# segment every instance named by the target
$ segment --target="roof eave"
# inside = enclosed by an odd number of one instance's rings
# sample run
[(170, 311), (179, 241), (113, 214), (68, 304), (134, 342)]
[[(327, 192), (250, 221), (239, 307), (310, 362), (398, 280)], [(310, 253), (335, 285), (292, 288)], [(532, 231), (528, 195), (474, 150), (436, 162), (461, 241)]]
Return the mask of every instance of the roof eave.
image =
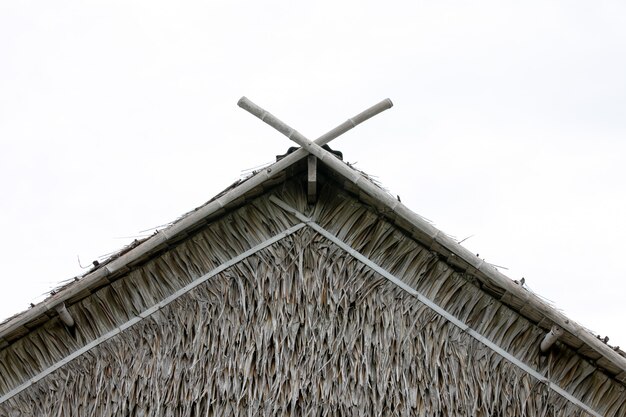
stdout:
[[(383, 205), (392, 213), (417, 229), (429, 242), (425, 242), (432, 248), (443, 248), (465, 264), (468, 271), (499, 287), (506, 293), (539, 311), (545, 318), (571, 334), (621, 370), (620, 376), (626, 380), (626, 359), (591, 334), (588, 330), (569, 319), (535, 295), (514, 284), (513, 281), (439, 230), (352, 168), (335, 158), (328, 158), (321, 162)], [(131, 265), (155, 252), (215, 214), (223, 211), (234, 202), (264, 183), (275, 177), (308, 154), (304, 149), (298, 150), (266, 168), (212, 201), (192, 212), (177, 222), (159, 232), (126, 253), (86, 275), (80, 280), (32, 308), (0, 325), (0, 346), (5, 344), (7, 336), (23, 328), (28, 329), (27, 324), (56, 310), (59, 305), (83, 291), (98, 287), (107, 282), (108, 277), (121, 271), (127, 270)]]

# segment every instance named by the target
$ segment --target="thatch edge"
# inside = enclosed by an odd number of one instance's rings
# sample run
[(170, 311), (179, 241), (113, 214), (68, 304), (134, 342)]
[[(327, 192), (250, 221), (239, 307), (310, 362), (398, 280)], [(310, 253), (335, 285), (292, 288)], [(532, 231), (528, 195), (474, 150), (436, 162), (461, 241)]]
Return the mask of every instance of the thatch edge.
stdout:
[[(626, 372), (626, 359), (596, 338), (584, 327), (572, 321), (537, 296), (524, 290), (507, 277), (426, 221), (347, 164), (333, 157), (323, 159), (322, 163), (348, 180), (361, 190), (380, 202), (394, 215), (409, 223), (430, 239), (427, 243), (437, 251), (437, 244), (450, 253), (445, 255), (455, 257), (467, 266), (467, 271), (504, 290), (503, 297), (507, 293), (538, 311), (550, 321), (566, 330), (622, 371), (619, 375), (623, 377)], [(148, 256), (213, 214), (222, 210), (268, 180), (273, 178), (309, 153), (303, 149), (298, 150), (256, 174), (212, 201), (185, 216), (177, 222), (156, 234), (118, 258), (86, 275), (66, 289), (52, 296), (43, 302), (0, 325), (0, 346), (6, 343), (5, 337), (16, 330), (29, 331), (27, 324), (43, 315), (55, 316), (57, 306), (79, 293), (107, 282), (107, 277), (114, 273), (125, 269), (142, 258)]]
[[(504, 290), (503, 298), (507, 293), (538, 311), (549, 320), (573, 335), (581, 341), (589, 346), (614, 365), (622, 370), (622, 374), (626, 374), (626, 359), (595, 337), (589, 330), (568, 318), (536, 295), (525, 290), (495, 268), (481, 259), (447, 235), (426, 222), (418, 215), (413, 212), (396, 199), (386, 194), (378, 192), (376, 197), (398, 216), (432, 237), (432, 242), (440, 245), (449, 251), (454, 256), (461, 259), (468, 267), (468, 272), (474, 275), (479, 275), (487, 281), (498, 286)], [(366, 183), (362, 181), (355, 184), (361, 188)]]
[(402, 279), (391, 273), (318, 224), (272, 194), (270, 201), (295, 216), (301, 221), (332, 242), (360, 262), (364, 264), (396, 286), (408, 293), (449, 322), (487, 347), (537, 380), (545, 384), (552, 390), (574, 404), (583, 409), (588, 413), (597, 417), (602, 417), (602, 415), (583, 401), (567, 391), (558, 384), (553, 382), (548, 376), (543, 375), (525, 362), (511, 354), (450, 312), (419, 291), (405, 283)]
[(35, 383), (44, 378), (58, 369), (99, 345), (105, 342), (157, 312), (210, 279), (249, 257), (305, 227), (305, 223), (298, 223), (249, 249), (204, 274), (190, 283), (179, 289), (169, 296), (104, 334), (93, 340), (42, 371), (22, 384), (13, 389), (0, 397), (0, 404), (15, 396)]
[[(53, 317), (57, 307), (75, 295), (104, 283), (109, 275), (127, 268), (134, 262), (157, 251), (162, 246), (195, 226), (209, 216), (222, 210), (265, 182), (275, 177), (292, 165), (310, 154), (304, 149), (298, 149), (270, 166), (258, 172), (246, 180), (229, 188), (220, 196), (184, 216), (178, 221), (147, 239), (103, 267), (86, 274), (78, 281), (69, 287), (38, 304), (29, 310), (15, 316), (0, 324), (0, 349), (7, 344), (5, 337), (23, 326), (25, 331), (29, 330), (25, 325), (44, 315)], [(387, 98), (354, 116), (323, 135), (313, 142), (317, 145), (322, 146), (367, 120), (393, 106), (392, 101)], [(239, 107), (245, 107), (246, 98), (242, 97), (238, 102)]]
[(253, 189), (261, 185), (265, 182), (277, 176), (288, 167), (306, 156), (306, 151), (302, 150), (291, 154), (265, 169), (257, 173), (236, 187), (231, 189), (221, 196), (194, 211), (189, 213), (177, 222), (160, 231), (126, 253), (107, 264), (85, 275), (66, 289), (57, 293), (26, 311), (0, 324), (0, 344), (6, 336), (35, 319), (46, 314), (56, 315), (56, 307), (81, 292), (100, 285), (106, 281), (108, 276), (129, 267), (132, 263), (157, 251), (161, 247), (213, 214), (222, 210)]
[(328, 166), (353, 183), (363, 191), (387, 206), (394, 214), (413, 225), (432, 239), (431, 248), (437, 244), (465, 262), (468, 267), (468, 272), (479, 275), (487, 281), (498, 286), (504, 290), (503, 297), (507, 292), (525, 304), (529, 304), (555, 324), (567, 331), (589, 346), (615, 366), (621, 369), (620, 375), (626, 374), (626, 359), (597, 339), (584, 327), (572, 321), (535, 295), (514, 284), (512, 280), (484, 261), (423, 219), (415, 213), (346, 164), (333, 157), (329, 152), (304, 138), (299, 136), (298, 132), (292, 131), (289, 139), (297, 138), (299, 143), (320, 158), (320, 162)]
[[(58, 415), (102, 414), (213, 415), (240, 415), (244, 409), (255, 415), (404, 415), (513, 415), (536, 417), (544, 415), (590, 417), (585, 412), (488, 350), (415, 299), (350, 257), (322, 236), (307, 228), (233, 267), (155, 315), (50, 375), (0, 408), (2, 415)], [(537, 350), (528, 356), (519, 340), (538, 340), (537, 327), (464, 278), (464, 274), (447, 266), (442, 258), (394, 228), (388, 220), (336, 188), (336, 184), (324, 184), (322, 197), (332, 199), (309, 213), (332, 232), (420, 288), (453, 309), (514, 350), (519, 357), (539, 359)], [(181, 284), (241, 252), (236, 236), (262, 241), (293, 223), (293, 217), (270, 206), (267, 195), (201, 230), (183, 243), (129, 273), (135, 275), (154, 263), (176, 263), (182, 268), (162, 273), (181, 273)], [(589, 374), (576, 367), (567, 382), (592, 390), (572, 389), (598, 404), (607, 380), (587, 363), (581, 363), (593, 376), (577, 382)], [(272, 193), (309, 214), (303, 182), (299, 177)], [(553, 351), (542, 363), (549, 374), (561, 377), (572, 367)], [(621, 416), (626, 407), (620, 390), (612, 389), (603, 411), (608, 416)], [(517, 323), (514, 340), (499, 331), (511, 321)], [(226, 245), (196, 245), (224, 234)], [(466, 308), (483, 310), (477, 315), (465, 315)], [(401, 266), (406, 255), (412, 260), (407, 270)], [(64, 340), (56, 338), (50, 342), (65, 347)], [(202, 264), (182, 264), (193, 257)], [(343, 198), (334, 199), (333, 185)], [(487, 304), (475, 305), (476, 296)], [(244, 230), (245, 224), (262, 228)], [(143, 284), (152, 285), (150, 277), (145, 277)], [(364, 221), (352, 223), (355, 214)], [(369, 229), (371, 235), (358, 233)], [(259, 345), (256, 338), (264, 333)]]
[(247, 250), (211, 270), (164, 299), (126, 322), (94, 340), (12, 390), (0, 398), (0, 404), (11, 398), (69, 362), (77, 358), (93, 348), (108, 340), (153, 314), (209, 279), (259, 251), (303, 228), (308, 226), (332, 242), (348, 254), (367, 266), (396, 286), (407, 292), (443, 318), (490, 349), (540, 382), (546, 384), (548, 388), (573, 404), (581, 408), (590, 414), (599, 417), (603, 415), (595, 411), (592, 407), (540, 373), (524, 361), (512, 355), (506, 350), (490, 340), (486, 335), (475, 330), (426, 295), (407, 284), (400, 278), (359, 252), (353, 247), (347, 243), (283, 201), (272, 195), (269, 200), (297, 217), (301, 222)]

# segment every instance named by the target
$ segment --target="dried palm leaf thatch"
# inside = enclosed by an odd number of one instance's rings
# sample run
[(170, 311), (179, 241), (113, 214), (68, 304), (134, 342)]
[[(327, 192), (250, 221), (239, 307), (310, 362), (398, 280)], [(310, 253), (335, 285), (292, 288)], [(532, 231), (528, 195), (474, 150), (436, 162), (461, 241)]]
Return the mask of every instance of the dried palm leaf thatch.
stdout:
[[(100, 344), (1, 404), (0, 415), (74, 416), (149, 415), (175, 416), (338, 415), (584, 416), (588, 414), (477, 341), (318, 234), (306, 228), (241, 261), (115, 337)], [(275, 189), (281, 199), (316, 218), (318, 222), (365, 255), (427, 296), (606, 416), (626, 416), (626, 401), (622, 386), (563, 345), (542, 357), (537, 349), (543, 333), (541, 329), (475, 286), (472, 280), (449, 267), (433, 253), (399, 231), (378, 214), (331, 186), (321, 192), (319, 203), (312, 208), (306, 205), (306, 192), (297, 181)], [(4, 393), (109, 330), (117, 326), (217, 266), (297, 222), (263, 197), (205, 228), (161, 256), (137, 267), (124, 277), (70, 308), (77, 324), (77, 337), (73, 340), (59, 323), (52, 321), (0, 352), (0, 392)]]

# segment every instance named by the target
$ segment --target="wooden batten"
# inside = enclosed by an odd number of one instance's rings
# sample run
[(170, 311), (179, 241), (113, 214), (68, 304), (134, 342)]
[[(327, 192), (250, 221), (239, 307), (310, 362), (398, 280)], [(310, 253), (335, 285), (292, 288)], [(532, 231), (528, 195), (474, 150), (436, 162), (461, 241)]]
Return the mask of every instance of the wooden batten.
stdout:
[(520, 313), (534, 323), (538, 323), (543, 319), (542, 315), (532, 308), (532, 305), (525, 304), (519, 311)]
[(560, 338), (561, 341), (565, 344), (571, 347), (572, 349), (576, 351), (581, 348), (584, 344), (579, 338), (567, 331), (566, 330)]
[(478, 270), (477, 274), (503, 290), (503, 294), (509, 292), (521, 301), (532, 304), (535, 308), (563, 329), (576, 335), (614, 362), (617, 366), (626, 369), (626, 359), (598, 341), (582, 327), (570, 321), (539, 298), (529, 293), (515, 284), (507, 277), (492, 267), (476, 259), (474, 255), (455, 241), (442, 233), (388, 194), (341, 161), (337, 160), (333, 155), (305, 137), (268, 112), (243, 97), (239, 105), (298, 144), (304, 149), (315, 156), (322, 162), (356, 185), (371, 196), (382, 202), (397, 214), (415, 225), (447, 249), (461, 258)]
[(308, 204), (314, 204), (317, 200), (317, 158), (310, 154), (307, 158), (307, 198)]
[(43, 315), (28, 323), (23, 327), (25, 327), (30, 330), (31, 330), (38, 327), (42, 324), (48, 321), (53, 314), (53, 312), (52, 311), (48, 311), (45, 315)]
[(617, 367), (610, 361), (603, 357), (600, 357), (596, 362), (597, 365), (604, 370), (610, 375), (614, 377), (622, 372), (621, 368)]
[(591, 346), (589, 344), (585, 343), (576, 351), (583, 356), (595, 361), (596, 361), (604, 356), (603, 355)]
[[(70, 415), (79, 411), (98, 414), (90, 404), (99, 404), (122, 416), (130, 411), (124, 407), (142, 398), (143, 404), (159, 404), (159, 414), (235, 415), (238, 406), (227, 398), (238, 398), (249, 408), (263, 403), (267, 409), (255, 409), (261, 414), (301, 415), (305, 408), (339, 416), (344, 398), (356, 398), (366, 415), (386, 415), (395, 413), (383, 404), (391, 404), (398, 415), (444, 414), (453, 409), (464, 415), (502, 414), (537, 417), (549, 395), (552, 408), (561, 415), (581, 415), (578, 407), (537, 380), (489, 349), (472, 332), (479, 332), (492, 343), (531, 364), (538, 363), (539, 352), (528, 350), (529, 343), (537, 343), (541, 329), (480, 289), (474, 281), (449, 266), (443, 258), (405, 233), (374, 208), (341, 191), (333, 180), (319, 185), (315, 207), (307, 206), (307, 186), (300, 176), (271, 191), (298, 210), (311, 210), (311, 217), (378, 263), (379, 267), (400, 277), (409, 291), (426, 294), (471, 327), (459, 328), (396, 285), (306, 225), (251, 256), (239, 256), (256, 244), (304, 219), (278, 208), (267, 194), (200, 229), (197, 233), (134, 269), (71, 308), (76, 325), (76, 339), (64, 337), (52, 322), (32, 331), (23, 341), (45, 340), (45, 345), (34, 358), (21, 353), (1, 363), (27, 362), (32, 369), (44, 369), (59, 362), (63, 370), (39, 377), (17, 367), (0, 376), (18, 382), (36, 381), (36, 387), (27, 387), (0, 405), (0, 414), (13, 412), (19, 406), (22, 414)], [(579, 359), (573, 351), (564, 350), (565, 358), (545, 364), (564, 390), (599, 393), (619, 403), (619, 392), (593, 382), (608, 380), (591, 365), (578, 368)], [(163, 307), (154, 308), (202, 275), (226, 263), (228, 267)], [(79, 343), (93, 344), (88, 353), (63, 363), (63, 357), (82, 347)], [(326, 391), (335, 395), (335, 413), (317, 395)], [(80, 393), (99, 392), (98, 401), (82, 402)], [(589, 397), (590, 406), (596, 407), (602, 400)], [(155, 392), (167, 395), (168, 401), (158, 401)], [(202, 400), (204, 393), (217, 400), (212, 403)], [(394, 377), (397, 368), (405, 370), (401, 378)], [(142, 410), (147, 414), (158, 413), (154, 408)], [(479, 404), (472, 399), (489, 398)], [(298, 397), (292, 410), (291, 398)]]
[(510, 306), (519, 311), (520, 311), (526, 306), (527, 302), (527, 300), (521, 300), (516, 296), (512, 294), (507, 292), (502, 296), (501, 300), (506, 304)]
[[(356, 403), (362, 415), (513, 415), (524, 417), (555, 415), (620, 417), (626, 415), (626, 360), (592, 335), (403, 205), (399, 200), (321, 147), (346, 131), (393, 105), (386, 99), (312, 142), (244, 97), (238, 104), (298, 143), (302, 147), (236, 185), (143, 242), (114, 257), (26, 313), (0, 325), (0, 415), (242, 415), (350, 415)], [(70, 336), (56, 317), (75, 330)], [(552, 326), (562, 327), (562, 334), (551, 330)]]

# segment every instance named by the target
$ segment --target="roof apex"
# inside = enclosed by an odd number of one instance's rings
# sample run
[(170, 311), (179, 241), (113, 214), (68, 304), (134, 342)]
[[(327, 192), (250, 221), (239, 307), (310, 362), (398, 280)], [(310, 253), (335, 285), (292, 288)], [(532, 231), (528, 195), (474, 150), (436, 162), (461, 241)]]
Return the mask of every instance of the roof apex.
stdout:
[[(419, 234), (422, 243), (456, 265), (462, 265), (465, 270), (485, 282), (502, 290), (502, 302), (507, 297), (519, 304), (532, 309), (546, 319), (548, 330), (554, 323), (577, 339), (581, 345), (586, 345), (611, 364), (621, 370), (620, 374), (626, 382), (626, 359), (594, 336), (587, 329), (572, 321), (534, 294), (522, 288), (495, 268), (473, 254), (376, 185), (362, 173), (334, 157), (325, 157), (327, 152), (319, 146), (344, 132), (377, 113), (367, 113), (369, 110), (334, 129), (314, 142), (307, 141), (300, 143), (308, 149), (301, 148), (244, 180), (236, 183), (204, 205), (189, 213), (173, 224), (107, 262), (97, 267), (52, 296), (28, 310), (0, 324), (0, 348), (11, 333), (28, 331), (28, 324), (45, 316), (54, 317), (58, 307), (79, 293), (102, 285), (111, 275), (127, 271), (132, 264), (160, 250), (166, 243), (178, 240), (188, 232), (212, 217), (236, 205), (238, 200), (249, 194), (255, 189), (276, 178), (288, 168), (312, 152), (325, 166), (343, 178), (354, 187), (385, 208), (387, 215), (399, 219)], [(384, 101), (376, 105), (384, 109), (392, 103)]]

